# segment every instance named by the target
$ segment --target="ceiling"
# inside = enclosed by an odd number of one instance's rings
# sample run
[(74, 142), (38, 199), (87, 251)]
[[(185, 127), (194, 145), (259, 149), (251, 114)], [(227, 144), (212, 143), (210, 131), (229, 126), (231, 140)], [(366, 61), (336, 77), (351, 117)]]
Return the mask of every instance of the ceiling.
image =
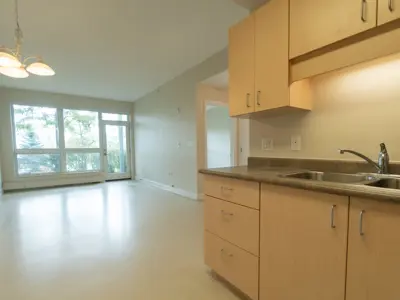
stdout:
[(250, 10), (254, 10), (258, 8), (270, 0), (232, 0), (235, 2), (239, 5), (244, 7)]
[[(229, 0), (75, 0), (63, 1), (41, 0), (20, 0), (20, 24), (24, 32), (23, 55), (42, 55), (46, 62), (56, 70), (56, 76), (49, 78), (31, 76), (26, 79), (13, 79), (0, 75), (0, 85), (10, 87), (128, 101), (133, 101), (153, 90), (226, 47), (228, 43), (228, 28), (246, 16), (249, 11)], [(0, 9), (0, 44), (13, 47), (14, 19), (13, 0), (1, 0)]]

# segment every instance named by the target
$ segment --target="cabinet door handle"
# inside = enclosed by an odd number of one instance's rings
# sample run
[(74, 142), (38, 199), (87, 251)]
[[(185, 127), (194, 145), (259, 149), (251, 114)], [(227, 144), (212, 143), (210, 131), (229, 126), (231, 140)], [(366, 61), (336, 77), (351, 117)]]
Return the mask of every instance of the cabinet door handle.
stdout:
[(257, 105), (260, 106), (260, 99), (261, 91), (258, 91), (257, 94)]
[(359, 232), (360, 236), (364, 236), (363, 225), (363, 221), (365, 210), (363, 210), (360, 212), (359, 219)]
[(389, 0), (388, 3), (388, 7), (390, 12), (393, 12), (394, 10), (394, 4), (393, 0)]
[(331, 228), (336, 228), (336, 226), (334, 220), (334, 216), (336, 205), (332, 205), (331, 208), (330, 223)]
[(367, 4), (367, 0), (362, 0), (361, 13), (361, 19), (363, 22), (367, 22), (366, 13)]
[(250, 104), (250, 93), (247, 93), (246, 98), (246, 104), (247, 108), (251, 107)]

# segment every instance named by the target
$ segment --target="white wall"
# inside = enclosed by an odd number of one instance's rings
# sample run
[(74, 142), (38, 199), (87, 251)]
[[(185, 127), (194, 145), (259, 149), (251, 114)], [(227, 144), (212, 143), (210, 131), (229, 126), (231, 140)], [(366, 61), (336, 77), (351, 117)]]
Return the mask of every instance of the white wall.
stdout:
[(135, 158), (137, 177), (146, 179), (184, 192), (193, 197), (197, 196), (197, 109), (197, 84), (207, 78), (227, 69), (227, 51), (223, 50), (215, 55), (152, 92), (134, 103)]
[(0, 148), (0, 160), (2, 163), (1, 173), (5, 190), (10, 189), (17, 189), (57, 185), (62, 184), (72, 184), (84, 182), (97, 181), (104, 179), (104, 174), (96, 173), (92, 173), (80, 176), (74, 174), (34, 176), (24, 179), (16, 175), (14, 164), (13, 143), (11, 120), (11, 104), (34, 105), (52, 107), (60, 107), (74, 109), (91, 110), (114, 113), (131, 113), (133, 104), (129, 102), (124, 102), (100, 99), (58, 94), (3, 88), (0, 91), (0, 139), (1, 143)]
[(238, 145), (238, 160), (237, 165), (241, 166), (245, 166), (248, 165), (248, 158), (250, 155), (250, 120), (248, 119), (239, 119), (238, 124), (238, 138), (239, 136)]
[[(251, 120), (251, 156), (305, 158), (337, 159), (356, 160), (355, 156), (338, 154), (337, 148), (343, 148), (354, 149), (376, 160), (379, 150), (379, 143), (386, 142), (392, 162), (400, 160), (400, 56), (394, 56), (365, 64), (313, 78), (311, 82), (314, 108), (311, 112), (287, 114), (280, 116)], [(302, 135), (302, 151), (290, 151), (290, 141), (291, 135)], [(274, 138), (274, 151), (261, 151), (261, 139), (263, 138)]]
[[(2, 157), (1, 153), (2, 153), (3, 142), (0, 134), (0, 194), (4, 193), (3, 192), (3, 186), (2, 169)], [(4, 93), (5, 91), (3, 87), (0, 87), (0, 104), (5, 101)], [(0, 125), (2, 121), (0, 119)]]
[(207, 168), (227, 167), (232, 165), (231, 161), (232, 151), (231, 147), (232, 129), (232, 123), (229, 116), (229, 108), (226, 106), (209, 106), (206, 111), (206, 125), (207, 147)]

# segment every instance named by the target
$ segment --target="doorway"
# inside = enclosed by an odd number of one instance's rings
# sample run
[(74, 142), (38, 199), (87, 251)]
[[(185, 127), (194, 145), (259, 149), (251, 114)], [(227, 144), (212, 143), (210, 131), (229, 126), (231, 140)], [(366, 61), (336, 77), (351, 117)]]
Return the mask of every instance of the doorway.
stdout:
[(235, 159), (234, 155), (235, 149), (235, 122), (229, 115), (229, 107), (225, 104), (207, 103), (205, 111), (205, 130), (206, 136), (205, 140), (206, 150), (206, 168), (214, 168), (227, 167), (235, 165)]
[(129, 129), (129, 125), (127, 122), (111, 121), (103, 121), (104, 130), (103, 147), (104, 163), (104, 167), (106, 175), (106, 180), (118, 180), (131, 178), (130, 161), (130, 146), (128, 137), (130, 136)]

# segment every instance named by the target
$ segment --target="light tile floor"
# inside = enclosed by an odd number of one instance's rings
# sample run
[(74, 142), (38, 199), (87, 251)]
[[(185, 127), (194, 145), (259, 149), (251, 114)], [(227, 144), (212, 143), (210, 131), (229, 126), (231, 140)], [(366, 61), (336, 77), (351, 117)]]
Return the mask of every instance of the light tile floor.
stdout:
[(238, 298), (222, 284), (211, 277), (203, 263), (203, 206), (201, 202), (194, 201), (140, 184), (129, 182), (116, 182), (103, 184), (14, 193), (2, 196), (0, 202), (0, 300), (7, 300), (145, 300), (163, 299), (168, 300), (234, 300)]

